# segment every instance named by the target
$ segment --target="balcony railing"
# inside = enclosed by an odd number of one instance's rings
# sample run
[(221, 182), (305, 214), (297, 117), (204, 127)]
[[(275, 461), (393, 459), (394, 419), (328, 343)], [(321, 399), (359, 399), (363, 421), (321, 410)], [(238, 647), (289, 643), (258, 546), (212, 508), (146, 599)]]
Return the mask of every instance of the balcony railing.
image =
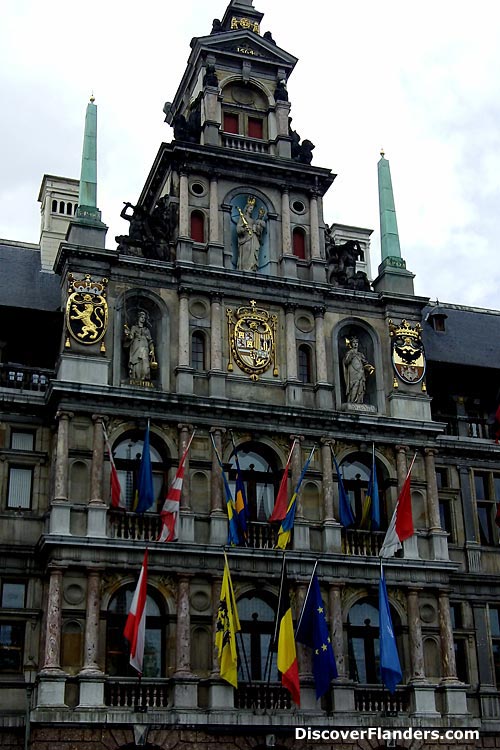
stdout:
[(139, 684), (138, 679), (132, 678), (121, 678), (117, 679), (108, 679), (105, 684), (105, 705), (117, 708), (132, 708), (139, 711), (151, 708), (158, 709), (167, 708), (171, 705), (170, 696), (170, 687), (171, 681), (166, 679), (164, 680), (142, 679)]
[(257, 549), (272, 549), (275, 547), (277, 539), (277, 529), (270, 524), (265, 522), (252, 522), (249, 524), (248, 543), (249, 547)]
[(437, 413), (432, 416), (437, 421), (444, 422), (446, 425), (445, 433), (450, 436), (474, 438), (479, 439), (493, 439), (493, 429), (491, 423), (486, 417), (472, 416), (461, 416), (442, 414)]
[(291, 709), (291, 699), (290, 694), (287, 689), (278, 684), (269, 684), (266, 682), (253, 682), (251, 685), (239, 682), (238, 688), (235, 692), (235, 708), (240, 709), (260, 710), (287, 709)]
[(344, 554), (354, 556), (378, 556), (385, 536), (385, 532), (375, 532), (351, 529), (342, 529), (342, 550)]
[(394, 715), (402, 713), (407, 713), (409, 709), (409, 692), (406, 687), (400, 688), (392, 695), (382, 688), (378, 686), (370, 687), (355, 687), (355, 707), (357, 711), (368, 713), (377, 713), (387, 715)]
[(110, 534), (111, 538), (135, 541), (156, 541), (160, 534), (162, 524), (160, 514), (148, 514), (140, 515), (123, 511), (115, 510), (109, 510), (109, 516)]
[(265, 154), (269, 154), (269, 147), (268, 143), (262, 140), (249, 138), (238, 135), (235, 135), (224, 133), (222, 137), (224, 147), (234, 149), (241, 150), (247, 152)]
[(18, 365), (2, 364), (0, 367), (0, 387), (5, 387), (19, 390), (40, 391), (45, 391), (49, 382), (55, 375), (54, 371), (45, 369), (26, 367)]

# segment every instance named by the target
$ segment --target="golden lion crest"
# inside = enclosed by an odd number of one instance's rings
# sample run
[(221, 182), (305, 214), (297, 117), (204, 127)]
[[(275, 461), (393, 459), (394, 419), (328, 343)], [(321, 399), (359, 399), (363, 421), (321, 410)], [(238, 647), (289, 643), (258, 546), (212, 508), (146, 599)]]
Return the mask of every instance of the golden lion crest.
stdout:
[[(108, 305), (105, 297), (108, 279), (104, 278), (99, 282), (92, 280), (90, 275), (86, 274), (83, 279), (76, 279), (71, 272), (68, 276), (68, 296), (65, 315), (67, 330), (73, 339), (83, 344), (90, 345), (98, 343), (104, 337), (108, 324)], [(66, 342), (66, 348), (70, 348), (70, 342), (69, 337)], [(104, 351), (103, 344), (100, 349)]]

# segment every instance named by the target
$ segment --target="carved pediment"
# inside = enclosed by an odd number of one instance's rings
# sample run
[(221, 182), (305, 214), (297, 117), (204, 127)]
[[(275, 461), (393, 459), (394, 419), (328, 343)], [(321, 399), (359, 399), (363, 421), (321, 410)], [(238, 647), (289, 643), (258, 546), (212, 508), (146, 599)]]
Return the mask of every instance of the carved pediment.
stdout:
[(242, 55), (250, 59), (254, 58), (278, 65), (286, 70), (287, 78), (297, 63), (297, 58), (261, 36), (244, 30), (241, 30), (218, 35), (197, 38), (192, 52), (198, 57), (201, 52), (204, 56), (212, 53), (217, 59), (221, 54)]

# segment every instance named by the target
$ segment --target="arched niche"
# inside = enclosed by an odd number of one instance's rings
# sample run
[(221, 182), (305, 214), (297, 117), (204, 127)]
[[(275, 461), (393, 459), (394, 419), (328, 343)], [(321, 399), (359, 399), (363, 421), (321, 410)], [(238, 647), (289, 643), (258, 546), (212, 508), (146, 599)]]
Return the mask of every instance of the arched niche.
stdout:
[(87, 504), (89, 497), (89, 467), (85, 461), (77, 460), (71, 463), (70, 468), (70, 497), (71, 501), (80, 504)]
[[(385, 408), (384, 383), (380, 341), (376, 331), (364, 321), (358, 318), (345, 318), (337, 324), (333, 330), (334, 380), (337, 402), (346, 409), (356, 411), (374, 411), (383, 412)], [(346, 388), (346, 369), (350, 368), (345, 358), (349, 351), (353, 349), (355, 337), (358, 341), (358, 351), (365, 357), (367, 364), (376, 368), (371, 375), (365, 369), (365, 394), (362, 402), (354, 403), (348, 403)]]
[[(272, 512), (282, 473), (283, 462), (273, 447), (263, 441), (248, 440), (240, 443), (236, 446), (238, 460), (245, 488), (250, 520), (259, 523), (266, 523)], [(234, 494), (236, 484), (237, 470), (236, 455), (234, 450), (229, 452), (226, 460), (229, 465), (228, 474), (229, 484)]]
[[(148, 328), (150, 337), (154, 346), (154, 359), (158, 367), (150, 366), (150, 381), (154, 387), (164, 390), (169, 390), (170, 384), (170, 372), (175, 363), (171, 362), (170, 339), (170, 320), (169, 311), (163, 300), (155, 294), (146, 289), (135, 288), (130, 289), (118, 298), (115, 307), (113, 343), (113, 384), (117, 386), (122, 385), (130, 385), (130, 373), (129, 366), (131, 351), (130, 339), (125, 335), (125, 325), (131, 331), (133, 326), (137, 324), (138, 318), (141, 313), (145, 313), (144, 327)], [(147, 387), (145, 384), (136, 387)]]
[[(239, 255), (237, 227), (242, 213), (244, 216), (249, 197), (255, 199), (252, 217), (254, 222), (259, 219), (259, 211), (263, 211), (264, 222), (265, 226), (261, 228), (261, 241), (258, 256), (258, 267), (256, 273), (263, 275), (276, 275), (278, 256), (278, 231), (275, 208), (265, 193), (252, 186), (241, 186), (228, 192), (223, 200), (223, 205), (226, 209), (224, 221), (224, 251), (227, 259), (226, 266), (234, 270), (238, 270), (238, 259)], [(250, 271), (242, 271), (242, 273), (253, 273)]]
[[(356, 522), (354, 528), (360, 529), (364, 506), (372, 469), (373, 455), (371, 451), (350, 450), (336, 456), (342, 479)], [(364, 526), (364, 530), (386, 530), (393, 511), (391, 499), (392, 495), (392, 469), (385, 458), (375, 452), (375, 463), (379, 495), (380, 513), (380, 529), (375, 529), (371, 521), (372, 515), (371, 513), (369, 523)]]

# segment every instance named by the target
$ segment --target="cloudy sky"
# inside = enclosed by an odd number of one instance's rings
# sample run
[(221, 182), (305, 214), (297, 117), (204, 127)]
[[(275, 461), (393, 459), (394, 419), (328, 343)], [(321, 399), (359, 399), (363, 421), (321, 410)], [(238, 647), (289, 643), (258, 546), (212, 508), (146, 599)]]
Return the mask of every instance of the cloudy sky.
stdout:
[[(400, 0), (329, 2), (325, 0), (254, 0), (254, 6), (265, 13), (261, 31), (270, 30), (278, 44), (300, 59), (288, 86), (296, 131), (316, 144), (313, 164), (331, 168), (338, 176), (325, 201), (325, 220), (373, 228), (372, 269), (380, 262), (378, 223), (377, 163), (381, 146), (390, 160), (402, 251), (408, 268), (416, 274), (416, 292), (436, 300), (499, 308), (500, 268), (496, 256), (500, 235), (500, 3), (478, 0), (472, 6), (456, 0), (420, 0), (419, 4)], [(172, 99), (186, 64), (190, 39), (210, 32), (213, 17), (222, 17), (227, 0), (143, 0), (88, 0), (80, 5), (63, 0), (3, 0), (0, 34), (0, 91), (3, 115), (0, 119), (0, 237), (33, 243), (39, 240), (38, 192), (43, 173), (79, 177), (85, 105), (92, 90), (98, 106), (99, 148), (98, 204), (109, 227), (108, 246), (114, 246), (114, 235), (128, 231), (119, 214), (124, 200), (136, 201), (161, 141), (170, 141), (173, 131), (163, 122), (162, 104)]]

